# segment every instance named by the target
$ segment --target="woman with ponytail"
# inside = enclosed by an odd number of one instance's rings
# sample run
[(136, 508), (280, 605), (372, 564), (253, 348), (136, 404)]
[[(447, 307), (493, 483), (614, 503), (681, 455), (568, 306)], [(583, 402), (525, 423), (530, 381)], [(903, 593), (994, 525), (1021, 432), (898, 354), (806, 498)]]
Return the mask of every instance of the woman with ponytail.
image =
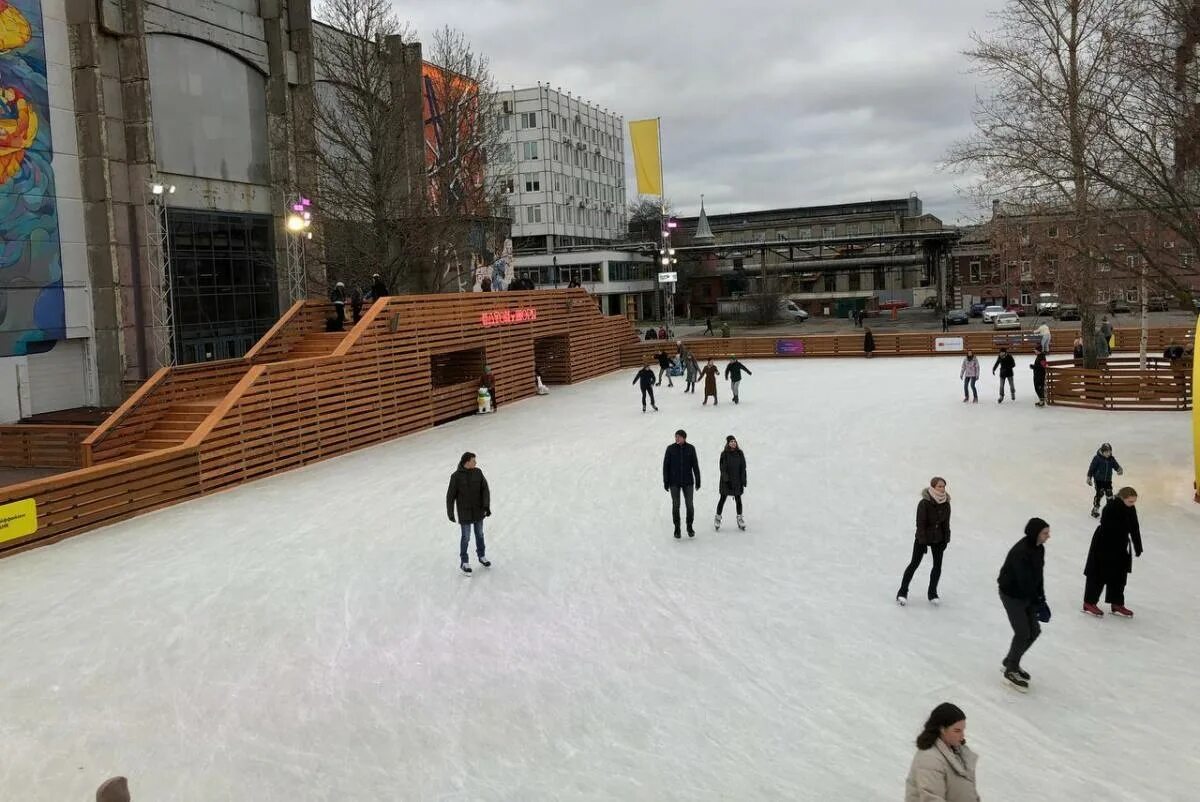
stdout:
[(965, 713), (953, 703), (945, 702), (934, 708), (916, 740), (917, 749), (907, 778), (905, 802), (981, 802), (975, 784), (977, 756), (965, 744)]

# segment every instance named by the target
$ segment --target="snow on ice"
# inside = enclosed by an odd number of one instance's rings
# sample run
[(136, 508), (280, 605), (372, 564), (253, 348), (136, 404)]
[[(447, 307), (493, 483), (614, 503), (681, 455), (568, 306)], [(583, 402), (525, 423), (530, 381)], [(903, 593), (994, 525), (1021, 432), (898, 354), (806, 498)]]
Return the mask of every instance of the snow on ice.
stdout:
[[(0, 789), (22, 801), (86, 799), (104, 777), (125, 773), (138, 800), (900, 800), (916, 733), (932, 706), (949, 699), (965, 709), (983, 800), (1195, 800), (1200, 786), (1197, 609), (1200, 507), (1192, 504), (1187, 414), (1035, 410), (1027, 368), (1018, 365), (1018, 401), (997, 406), (986, 360), (979, 405), (961, 403), (957, 359), (752, 362), (736, 408), (724, 383), (716, 409), (663, 384), (658, 413), (642, 413), (632, 369), (445, 426), (0, 561)], [(1086, 465), (1102, 441), (1112, 442), (1129, 484), (1137, 488), (1146, 553), (1135, 565), (1126, 594), (1136, 619), (1081, 616), (1084, 555), (1093, 528)], [(1000, 663), (1010, 636), (994, 581), (1004, 555), (1033, 514), (1051, 522), (1045, 581), (1054, 617), (1023, 662), (1034, 678), (1029, 696), (1004, 688)], [(927, 558), (903, 610), (893, 600), (911, 545), (917, 494), (934, 473), (948, 478), (954, 517), (937, 609), (924, 602)], [(475, 451), (491, 486), (494, 515), (485, 522), (492, 568), (465, 579), (457, 570), (457, 529), (444, 516), (445, 482), (463, 451)], [(674, 541), (660, 472), (663, 450), (682, 426), (703, 460), (695, 540)], [(730, 525), (713, 534), (718, 455), (727, 434), (736, 434), (748, 457), (745, 534)]]

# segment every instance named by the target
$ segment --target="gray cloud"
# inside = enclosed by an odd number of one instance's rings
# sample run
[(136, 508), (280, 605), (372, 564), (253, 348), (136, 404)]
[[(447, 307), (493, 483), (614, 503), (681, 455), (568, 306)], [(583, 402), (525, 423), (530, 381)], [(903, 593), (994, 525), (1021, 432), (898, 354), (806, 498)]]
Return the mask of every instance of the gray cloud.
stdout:
[(988, 28), (988, 14), (1001, 0), (927, 0), (908, 4), (871, 0), (843, 4), (822, 0), (743, 0), (737, 3), (613, 0), (605, 4), (575, 0), (446, 0), (395, 7), (425, 37), (444, 24), (460, 29), (490, 58), (498, 85), (527, 86), (542, 80), (631, 119), (662, 116), (666, 192), (684, 213), (697, 211), (700, 192), (713, 213), (921, 194), (927, 210), (952, 223), (978, 212), (955, 191), (966, 179), (938, 169), (949, 145), (969, 133), (977, 85), (962, 54), (972, 31)]

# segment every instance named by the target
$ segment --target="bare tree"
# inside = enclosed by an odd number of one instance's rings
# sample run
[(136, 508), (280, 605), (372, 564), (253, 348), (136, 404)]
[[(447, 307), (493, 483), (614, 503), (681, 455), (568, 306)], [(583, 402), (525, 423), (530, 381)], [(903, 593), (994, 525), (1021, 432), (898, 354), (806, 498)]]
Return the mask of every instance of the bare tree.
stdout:
[(989, 93), (979, 99), (975, 114), (976, 134), (953, 148), (948, 159), (950, 165), (978, 171), (981, 177), (973, 190), (986, 198), (1000, 198), (1033, 214), (1067, 210), (1073, 219), (1063, 238), (1066, 253), (1059, 266), (1057, 282), (1063, 293), (1080, 306), (1086, 365), (1096, 366), (1095, 315), (1098, 241), (1105, 209), (1113, 208), (1113, 194), (1093, 179), (1096, 172), (1106, 170), (1114, 159), (1114, 148), (1104, 136), (1108, 108), (1125, 101), (1131, 82), (1118, 71), (1120, 37), (1113, 34), (1136, 23), (1130, 0), (1009, 0), (994, 16), (998, 27), (987, 35), (974, 34), (974, 47), (966, 53), (989, 82)]

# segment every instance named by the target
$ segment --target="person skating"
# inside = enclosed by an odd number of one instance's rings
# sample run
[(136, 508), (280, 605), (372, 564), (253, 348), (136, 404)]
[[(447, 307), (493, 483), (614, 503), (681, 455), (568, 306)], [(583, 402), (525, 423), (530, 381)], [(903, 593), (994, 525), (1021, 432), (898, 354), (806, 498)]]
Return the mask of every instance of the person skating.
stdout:
[(670, 371), (672, 362), (670, 357), (664, 349), (654, 356), (659, 366), (659, 370), (656, 385), (660, 386), (665, 373), (668, 383), (668, 387), (673, 387)]
[(1015, 360), (1006, 347), (1001, 347), (996, 361), (993, 366), (992, 375), (996, 374), (998, 368), (1000, 372), (1000, 387), (998, 403), (1002, 403), (1005, 395), (1004, 387), (1007, 380), (1012, 400), (1015, 400), (1015, 385), (1014, 380)]
[(1044, 351), (1038, 345), (1034, 360), (1030, 367), (1033, 372), (1033, 382), (1035, 393), (1038, 399), (1035, 405), (1038, 407), (1045, 407), (1045, 380), (1047, 365), (1047, 359)]
[(711, 396), (714, 401), (714, 406), (718, 404), (717, 393), (717, 379), (719, 372), (711, 357), (707, 362), (705, 368), (701, 371), (701, 375), (704, 379), (704, 396), (703, 405), (707, 405), (708, 398)]
[(751, 371), (742, 363), (738, 360), (736, 356), (731, 356), (731, 361), (727, 366), (724, 372), (724, 377), (731, 382), (732, 400), (734, 404), (739, 404), (739, 387), (742, 377), (743, 372), (748, 375), (753, 375)]
[(685, 374), (686, 382), (685, 393), (695, 394), (695, 386), (700, 374), (700, 368), (698, 363), (693, 354), (688, 353), (685, 368)]
[(1091, 514), (1095, 518), (1100, 517), (1100, 502), (1102, 497), (1111, 502), (1113, 496), (1112, 479), (1114, 472), (1118, 475), (1123, 475), (1123, 470), (1113, 454), (1111, 443), (1103, 443), (1091, 460), (1087, 474), (1087, 484), (1095, 489)]
[(901, 585), (897, 594), (897, 604), (905, 607), (911, 581), (927, 549), (931, 551), (933, 564), (931, 569), (927, 594), (928, 600), (935, 605), (939, 603), (938, 586), (941, 574), (943, 554), (950, 541), (950, 519), (951, 513), (950, 496), (946, 490), (947, 484), (944, 478), (936, 476), (929, 481), (929, 486), (923, 489), (916, 513), (916, 526), (911, 559), (903, 573)]
[(468, 557), (471, 531), (474, 530), (477, 558), (482, 567), (491, 567), (491, 562), (486, 559), (483, 525), (483, 519), (490, 516), (490, 492), (486, 478), (477, 466), (476, 455), (466, 451), (460, 459), (457, 469), (450, 478), (446, 499), (447, 513), (450, 521), (460, 524), (460, 571), (469, 576), (472, 572)]
[(719, 531), (722, 521), (722, 514), (727, 497), (733, 496), (735, 503), (738, 529), (745, 530), (743, 511), (742, 495), (747, 484), (746, 465), (745, 456), (734, 436), (729, 434), (726, 439), (726, 445), (719, 458), (719, 499), (714, 520), (714, 528)]
[(912, 761), (906, 783), (905, 802), (981, 802), (976, 787), (976, 766), (978, 758), (965, 744), (965, 713), (953, 703), (945, 702), (934, 708), (916, 739), (917, 751)]
[(973, 403), (978, 403), (978, 395), (976, 386), (980, 371), (980, 365), (972, 350), (968, 350), (960, 366), (960, 378), (963, 382), (964, 403), (968, 402), (973, 393)]
[(1021, 668), (1021, 659), (1041, 633), (1040, 622), (1048, 621), (1050, 612), (1045, 600), (1044, 581), (1045, 544), (1050, 537), (1049, 523), (1037, 517), (1030, 519), (1026, 525), (1023, 536), (1009, 551), (998, 576), (999, 596), (1013, 631), (1010, 648), (1002, 663), (1005, 679), (1018, 690), (1026, 691), (1029, 686), (1030, 675)]
[(1141, 557), (1143, 549), (1136, 509), (1137, 493), (1132, 487), (1124, 487), (1119, 490), (1115, 499), (1110, 499), (1104, 509), (1091, 541), (1084, 571), (1086, 578), (1083, 612), (1099, 617), (1104, 614), (1098, 606), (1101, 590), (1105, 590), (1105, 602), (1110, 604), (1113, 614), (1123, 617), (1132, 617), (1134, 612), (1125, 606), (1124, 592), (1128, 576), (1132, 572), (1132, 557)]
[(682, 496), (686, 506), (686, 526), (688, 537), (695, 537), (693, 525), (694, 517), (693, 492), (700, 489), (701, 477), (695, 448), (687, 441), (687, 433), (681, 429), (676, 431), (674, 443), (666, 448), (663, 464), (663, 477), (664, 489), (670, 493), (672, 504), (672, 516), (674, 527), (674, 538), (681, 539), (680, 522), (680, 501)]
[(870, 327), (866, 327), (863, 342), (863, 350), (867, 359), (872, 357), (876, 347), (874, 336)]
[(655, 401), (654, 393), (655, 381), (655, 375), (648, 361), (645, 361), (641, 369), (634, 377), (633, 384), (640, 384), (642, 407), (643, 414), (646, 412), (646, 405), (647, 397), (649, 397), (650, 405), (655, 411), (658, 411)]

